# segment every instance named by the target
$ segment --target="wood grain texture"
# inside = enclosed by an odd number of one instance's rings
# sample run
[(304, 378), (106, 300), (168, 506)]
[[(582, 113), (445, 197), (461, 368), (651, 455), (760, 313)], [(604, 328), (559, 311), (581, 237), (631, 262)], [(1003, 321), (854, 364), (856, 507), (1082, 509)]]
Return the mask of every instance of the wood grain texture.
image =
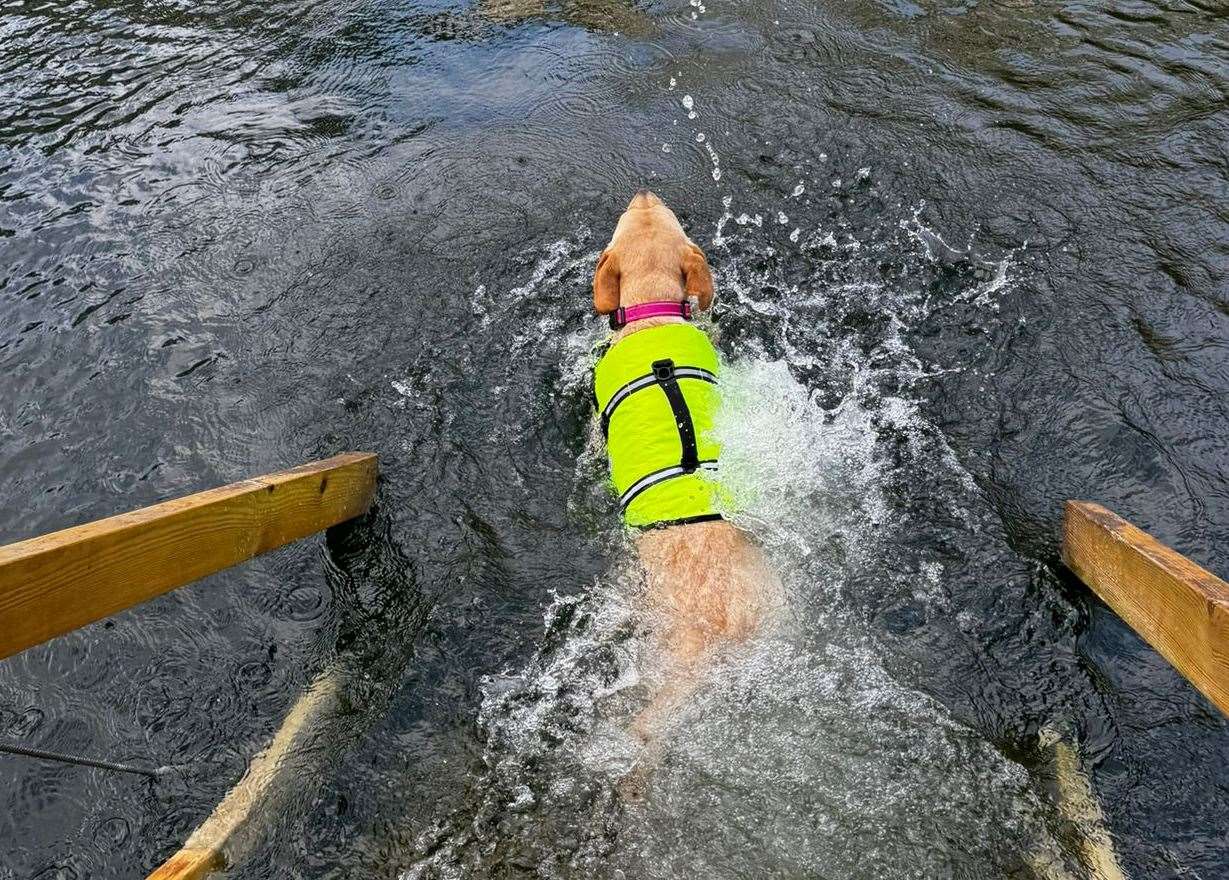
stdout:
[(149, 507), (0, 547), (0, 659), (280, 546), (366, 512), (374, 494), (378, 458), (372, 453), (347, 453), (329, 459), (153, 505)]
[(1066, 506), (1062, 555), (1064, 563), (1136, 631), (1224, 713), (1229, 716), (1229, 584), (1096, 503), (1070, 500)]

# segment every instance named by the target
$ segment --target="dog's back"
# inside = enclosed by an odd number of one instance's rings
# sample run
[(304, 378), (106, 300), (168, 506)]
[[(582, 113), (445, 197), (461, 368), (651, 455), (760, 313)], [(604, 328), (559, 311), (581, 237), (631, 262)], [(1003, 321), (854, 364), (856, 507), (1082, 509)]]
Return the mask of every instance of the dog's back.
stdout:
[(758, 628), (769, 612), (780, 604), (780, 583), (757, 545), (742, 531), (727, 521), (714, 521), (645, 532), (637, 538), (639, 554), (646, 571), (650, 599), (670, 624), (663, 641), (671, 657), (682, 667), (691, 667), (709, 651), (747, 638)]

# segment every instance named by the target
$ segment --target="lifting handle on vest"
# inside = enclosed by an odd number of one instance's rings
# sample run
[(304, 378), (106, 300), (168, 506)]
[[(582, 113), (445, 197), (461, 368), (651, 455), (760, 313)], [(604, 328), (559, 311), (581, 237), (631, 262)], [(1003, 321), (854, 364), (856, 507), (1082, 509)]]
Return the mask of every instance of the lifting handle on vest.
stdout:
[(680, 440), (681, 450), (680, 465), (688, 475), (699, 468), (698, 446), (694, 424), (687, 404), (675, 374), (675, 366), (672, 359), (662, 359), (652, 363), (653, 376), (665, 394), (673, 412)]

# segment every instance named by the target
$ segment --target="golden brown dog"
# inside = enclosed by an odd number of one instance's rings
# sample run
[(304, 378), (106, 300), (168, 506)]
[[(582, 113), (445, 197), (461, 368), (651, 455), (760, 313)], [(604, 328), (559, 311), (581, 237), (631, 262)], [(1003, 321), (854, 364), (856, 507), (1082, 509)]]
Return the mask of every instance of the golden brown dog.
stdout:
[[(663, 685), (633, 726), (636, 733), (646, 741), (655, 738), (668, 713), (695, 688), (702, 668), (720, 648), (746, 640), (780, 602), (780, 584), (756, 544), (742, 531), (727, 521), (721, 520), (649, 529), (639, 533), (635, 541), (645, 570), (649, 600), (663, 620), (661, 636)], [(609, 314), (618, 308), (654, 301), (695, 300), (701, 310), (710, 308), (714, 296), (713, 279), (703, 251), (689, 239), (674, 213), (653, 192), (637, 192), (619, 220), (611, 240), (598, 261), (593, 284), (594, 306), (599, 314)], [(615, 333), (612, 343), (642, 329), (684, 319), (680, 317), (653, 317), (627, 325)]]

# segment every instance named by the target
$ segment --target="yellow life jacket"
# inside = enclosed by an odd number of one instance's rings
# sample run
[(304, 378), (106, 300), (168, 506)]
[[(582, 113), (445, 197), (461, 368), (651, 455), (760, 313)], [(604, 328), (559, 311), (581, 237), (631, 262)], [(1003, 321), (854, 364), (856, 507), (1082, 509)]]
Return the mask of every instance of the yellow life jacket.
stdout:
[(719, 519), (723, 496), (715, 477), (720, 448), (712, 433), (720, 398), (717, 382), (719, 358), (706, 333), (689, 324), (670, 323), (640, 330), (619, 340), (600, 358), (594, 372), (594, 399), (605, 436), (612, 477), (626, 523), (635, 528)]

